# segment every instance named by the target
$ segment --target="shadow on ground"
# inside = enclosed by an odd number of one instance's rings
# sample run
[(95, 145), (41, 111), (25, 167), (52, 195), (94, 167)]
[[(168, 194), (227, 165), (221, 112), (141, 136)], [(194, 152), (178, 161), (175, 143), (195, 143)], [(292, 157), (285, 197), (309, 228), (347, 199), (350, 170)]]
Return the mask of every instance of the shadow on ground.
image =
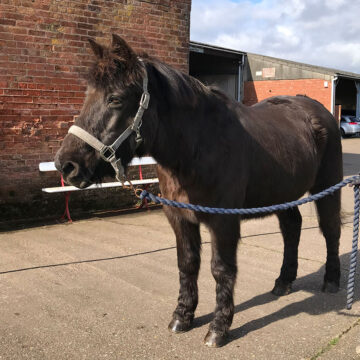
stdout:
[[(341, 256), (342, 272), (340, 291), (335, 294), (324, 293), (320, 291), (325, 270), (325, 265), (321, 266), (317, 272), (308, 275), (297, 279), (293, 285), (293, 292), (302, 291), (308, 292), (313, 295), (301, 301), (292, 303), (273, 313), (250, 321), (237, 328), (230, 330), (229, 342), (239, 339), (254, 331), (258, 330), (282, 319), (293, 317), (301, 313), (306, 313), (313, 316), (324, 314), (329, 312), (333, 312), (356, 319), (360, 317), (360, 313), (352, 313), (346, 310), (346, 291), (348, 271), (344, 269), (348, 268), (349, 254), (345, 254)], [(235, 314), (253, 307), (267, 304), (278, 300), (278, 297), (268, 292), (266, 292), (235, 306)], [(200, 327), (209, 323), (213, 317), (213, 312), (194, 319), (194, 327)], [(359, 299), (358, 291), (356, 291), (354, 301)], [(358, 274), (355, 280), (355, 284), (359, 284), (359, 278)]]
[(343, 166), (344, 176), (348, 176), (355, 175), (359, 174), (360, 168), (360, 154), (350, 153), (343, 153)]
[[(336, 294), (330, 294), (321, 292), (321, 288), (326, 265), (323, 265), (315, 272), (297, 279), (293, 285), (293, 292), (303, 291), (309, 293), (310, 296), (305, 299), (291, 303), (272, 313), (249, 321), (237, 328), (231, 329), (229, 338), (229, 342), (239, 339), (254, 331), (264, 328), (269, 325), (283, 319), (294, 317), (302, 313), (306, 313), (313, 316), (325, 314), (331, 312), (335, 312), (342, 315), (356, 319), (360, 317), (360, 312), (355, 313), (346, 311), (346, 291), (349, 260), (350, 253), (346, 253), (340, 257), (342, 273), (340, 291)], [(4, 274), (36, 270), (56, 267), (60, 267), (78, 264), (109, 261), (120, 261), (125, 258), (146, 255), (148, 256), (154, 253), (176, 249), (175, 246), (163, 248), (120, 256), (116, 256), (105, 258), (99, 258), (59, 263), (13, 269), (0, 272), (0, 274)], [(268, 304), (277, 301), (279, 298), (267, 291), (235, 306), (235, 314), (257, 306)], [(195, 328), (203, 326), (209, 323), (213, 318), (213, 313), (209, 313), (195, 318), (194, 323)], [(355, 301), (360, 299), (360, 286), (357, 287), (355, 294)], [(358, 273), (355, 279), (355, 285), (360, 283), (360, 277)], [(208, 245), (210, 242), (204, 242), (203, 245)]]

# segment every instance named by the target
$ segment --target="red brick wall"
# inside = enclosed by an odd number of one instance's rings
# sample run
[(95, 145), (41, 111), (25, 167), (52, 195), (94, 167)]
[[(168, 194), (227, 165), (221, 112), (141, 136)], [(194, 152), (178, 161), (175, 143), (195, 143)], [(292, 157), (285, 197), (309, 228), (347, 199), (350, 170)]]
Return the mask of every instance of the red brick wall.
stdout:
[(248, 81), (244, 83), (244, 98), (243, 102), (248, 105), (254, 104), (262, 100), (273, 96), (282, 95), (293, 95), (302, 94), (317, 100), (323, 104), (331, 112), (331, 81), (328, 81), (328, 87), (324, 88), (324, 79), (300, 79), (298, 80), (279, 80), (257, 81)]
[(112, 32), (121, 35), (137, 50), (145, 51), (184, 71), (188, 71), (189, 23), (191, 0), (75, 0), (2, 0), (0, 6), (0, 168), (1, 175), (0, 190), (0, 215), (3, 219), (33, 215), (41, 208), (42, 213), (52, 201), (40, 192), (43, 185), (54, 185), (54, 176), (39, 173), (37, 164), (41, 161), (52, 161), (55, 153), (70, 124), (81, 108), (84, 97), (85, 84), (81, 75), (85, 72), (91, 59), (91, 53), (87, 41), (88, 37), (109, 41)]

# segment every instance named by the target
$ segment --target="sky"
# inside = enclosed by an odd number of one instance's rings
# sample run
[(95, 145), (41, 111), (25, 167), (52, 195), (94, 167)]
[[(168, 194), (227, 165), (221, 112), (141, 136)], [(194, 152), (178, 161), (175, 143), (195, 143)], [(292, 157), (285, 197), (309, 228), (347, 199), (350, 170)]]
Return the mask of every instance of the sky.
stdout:
[(360, 74), (360, 0), (192, 0), (190, 35), (191, 40), (233, 49), (265, 55), (353, 72)]

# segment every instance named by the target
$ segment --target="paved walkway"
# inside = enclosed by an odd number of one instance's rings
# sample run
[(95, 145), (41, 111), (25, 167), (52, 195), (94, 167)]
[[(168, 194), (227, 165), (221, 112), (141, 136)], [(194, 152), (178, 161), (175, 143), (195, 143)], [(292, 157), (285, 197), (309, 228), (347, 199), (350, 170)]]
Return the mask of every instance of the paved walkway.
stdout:
[[(269, 293), (278, 274), (282, 259), (282, 241), (276, 218), (272, 216), (262, 220), (247, 221), (242, 227), (243, 238), (238, 251), (239, 273), (235, 293), (236, 312), (228, 344), (221, 349), (209, 349), (202, 345), (215, 303), (215, 284), (210, 272), (210, 251), (208, 231), (203, 227), (202, 266), (199, 281), (200, 298), (194, 330), (181, 335), (173, 335), (166, 329), (177, 299), (178, 281), (174, 236), (162, 212), (158, 211), (78, 221), (73, 224), (62, 224), (0, 234), (0, 359), (267, 359), (360, 359), (360, 301), (360, 280), (357, 276), (356, 302), (351, 311), (345, 310), (345, 287), (352, 234), (351, 218), (346, 215), (341, 239), (342, 289), (337, 295), (323, 294), (320, 290), (324, 272), (325, 250), (324, 240), (319, 231), (312, 207), (303, 208), (304, 221), (299, 253), (299, 272), (293, 293), (280, 299)], [(360, 152), (359, 139), (349, 139), (346, 158), (351, 160), (346, 169), (350, 173), (360, 168), (359, 155), (351, 152), (352, 147)], [(345, 215), (351, 213), (352, 201), (351, 188), (343, 192)]]

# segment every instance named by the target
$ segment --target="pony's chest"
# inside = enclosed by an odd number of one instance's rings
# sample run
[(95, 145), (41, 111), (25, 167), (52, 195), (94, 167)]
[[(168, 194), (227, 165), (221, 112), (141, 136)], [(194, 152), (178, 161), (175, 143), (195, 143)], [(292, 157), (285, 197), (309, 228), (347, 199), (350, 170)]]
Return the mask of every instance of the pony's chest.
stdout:
[[(187, 203), (191, 202), (189, 200), (188, 190), (182, 185), (180, 183), (177, 177), (170, 171), (158, 165), (157, 168), (159, 183), (160, 190), (163, 197), (172, 200), (179, 202)], [(170, 211), (183, 218), (193, 223), (200, 223), (194, 211), (172, 207), (166, 210)]]

